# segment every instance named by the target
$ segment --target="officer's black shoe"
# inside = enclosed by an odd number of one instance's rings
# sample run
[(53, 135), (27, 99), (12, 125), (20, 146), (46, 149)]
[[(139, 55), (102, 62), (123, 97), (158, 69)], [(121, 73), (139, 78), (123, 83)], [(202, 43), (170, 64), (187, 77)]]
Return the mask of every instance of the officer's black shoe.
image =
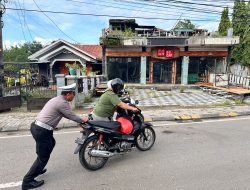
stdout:
[(44, 180), (39, 181), (35, 180), (33, 180), (29, 182), (23, 182), (22, 185), (22, 190), (24, 190), (33, 189), (43, 185), (44, 184)]
[(47, 170), (48, 169), (43, 169), (41, 173), (40, 171), (40, 175), (45, 173)]

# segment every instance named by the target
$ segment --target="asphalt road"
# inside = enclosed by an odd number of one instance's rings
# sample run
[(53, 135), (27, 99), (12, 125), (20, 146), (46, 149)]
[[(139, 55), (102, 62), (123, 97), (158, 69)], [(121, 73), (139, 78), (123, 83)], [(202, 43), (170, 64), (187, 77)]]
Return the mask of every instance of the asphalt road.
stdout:
[[(111, 158), (103, 169), (93, 172), (88, 171), (81, 166), (77, 155), (73, 154), (75, 146), (74, 141), (76, 137), (80, 136), (77, 129), (70, 129), (56, 132), (55, 136), (57, 143), (47, 167), (48, 172), (39, 178), (45, 180), (45, 184), (37, 189), (52, 190), (66, 190), (70, 189), (79, 190), (117, 190), (121, 189), (151, 190), (165, 189), (172, 190), (224, 190), (233, 189), (241, 190), (250, 189), (250, 117), (239, 117), (222, 120), (209, 120), (193, 123), (157, 122), (155, 127), (157, 138), (155, 145), (150, 151), (142, 152), (136, 149), (128, 154)], [(13, 133), (8, 134), (0, 133), (0, 189), (20, 189), (21, 180), (35, 159), (35, 145), (34, 141), (28, 132), (20, 132), (15, 134)]]

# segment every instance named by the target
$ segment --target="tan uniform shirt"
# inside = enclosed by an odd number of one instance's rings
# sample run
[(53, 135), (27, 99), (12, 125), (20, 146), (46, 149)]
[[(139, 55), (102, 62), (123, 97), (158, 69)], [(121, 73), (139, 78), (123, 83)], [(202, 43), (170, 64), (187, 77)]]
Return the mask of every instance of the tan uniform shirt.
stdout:
[(78, 123), (82, 123), (83, 121), (83, 119), (75, 114), (72, 110), (70, 106), (69, 102), (66, 101), (62, 95), (55, 97), (48, 101), (38, 115), (36, 119), (37, 120), (46, 124), (54, 128), (56, 127), (62, 118), (63, 117), (68, 118), (66, 119), (72, 120)]

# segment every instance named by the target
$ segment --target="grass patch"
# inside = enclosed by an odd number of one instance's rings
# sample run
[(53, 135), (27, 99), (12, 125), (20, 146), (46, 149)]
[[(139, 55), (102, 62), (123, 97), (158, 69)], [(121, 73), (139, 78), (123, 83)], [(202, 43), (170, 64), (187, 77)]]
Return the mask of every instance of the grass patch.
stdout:
[(186, 89), (185, 87), (180, 87), (180, 88), (179, 92), (182, 93), (184, 93)]
[(174, 95), (170, 92), (164, 92), (165, 96), (171, 96)]
[(146, 89), (146, 93), (149, 93), (150, 94), (155, 92), (155, 90), (151, 89)]
[(244, 100), (242, 99), (235, 99), (234, 101), (236, 105), (240, 105), (245, 104)]
[(134, 95), (135, 93), (133, 89), (126, 89), (126, 91), (127, 91), (129, 95)]
[(228, 100), (223, 101), (225, 102), (212, 104), (214, 106), (227, 106), (231, 105), (231, 102)]

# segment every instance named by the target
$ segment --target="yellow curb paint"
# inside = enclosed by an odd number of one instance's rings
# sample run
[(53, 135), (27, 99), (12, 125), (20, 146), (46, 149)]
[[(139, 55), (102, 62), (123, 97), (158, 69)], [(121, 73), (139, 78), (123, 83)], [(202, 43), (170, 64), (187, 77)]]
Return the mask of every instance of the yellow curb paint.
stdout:
[(230, 116), (226, 113), (219, 113), (219, 116), (222, 117), (227, 117)]
[(153, 121), (152, 118), (144, 118), (144, 121), (147, 122), (152, 122)]
[(197, 114), (194, 114), (190, 116), (192, 117), (190, 118), (195, 119), (201, 119), (201, 116)]
[(183, 120), (187, 120), (191, 119), (191, 117), (187, 115), (184, 115), (179, 117)]
[(175, 119), (176, 120), (180, 120), (181, 119), (180, 116), (176, 116)]
[(227, 114), (230, 115), (228, 116), (234, 117), (238, 116), (238, 113), (236, 112), (231, 112)]

